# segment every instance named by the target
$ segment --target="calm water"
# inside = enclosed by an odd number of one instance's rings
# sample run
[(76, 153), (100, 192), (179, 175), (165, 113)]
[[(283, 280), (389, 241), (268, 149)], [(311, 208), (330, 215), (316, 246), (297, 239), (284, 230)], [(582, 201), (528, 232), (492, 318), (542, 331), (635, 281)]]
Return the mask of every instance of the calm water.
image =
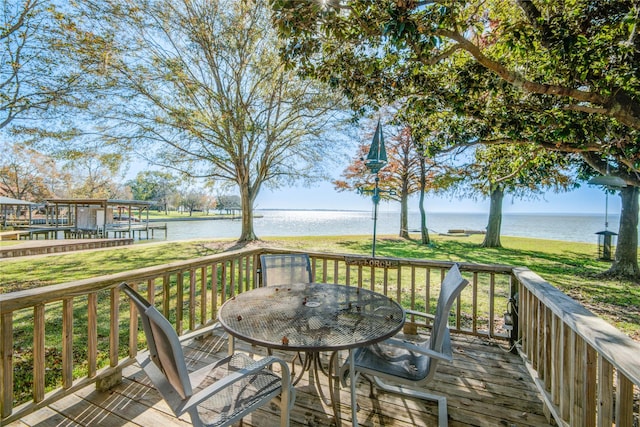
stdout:
[[(320, 235), (365, 235), (373, 233), (372, 212), (348, 211), (288, 211), (267, 210), (255, 212), (261, 218), (254, 218), (257, 237)], [(592, 214), (504, 214), (501, 235), (527, 237), (593, 243), (597, 243), (597, 237), (594, 233), (604, 230), (604, 216)], [(238, 237), (242, 228), (239, 220), (203, 220), (201, 221), (178, 221), (168, 222), (168, 240), (180, 240), (184, 239)], [(433, 213), (427, 215), (427, 224), (431, 233), (446, 232), (451, 229), (485, 230), (488, 216), (484, 214), (442, 213)], [(388, 234), (397, 235), (399, 230), (399, 212), (381, 212), (378, 217), (377, 230), (378, 235)], [(419, 212), (409, 213), (409, 230), (418, 230), (420, 222)], [(609, 215), (609, 230), (618, 232), (619, 215)]]

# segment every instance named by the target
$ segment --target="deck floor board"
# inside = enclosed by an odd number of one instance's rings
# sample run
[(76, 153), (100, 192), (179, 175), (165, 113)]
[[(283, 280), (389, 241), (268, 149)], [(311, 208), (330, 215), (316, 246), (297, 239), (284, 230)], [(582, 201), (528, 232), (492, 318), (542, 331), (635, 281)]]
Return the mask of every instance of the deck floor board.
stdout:
[[(449, 364), (441, 364), (433, 385), (434, 392), (448, 396), (449, 427), (536, 426), (551, 426), (544, 415), (542, 401), (520, 358), (506, 351), (505, 346), (475, 337), (454, 335), (454, 361)], [(188, 418), (177, 420), (135, 363), (125, 369), (123, 382), (108, 392), (96, 391), (94, 385), (84, 388), (11, 424), (7, 427), (48, 426), (142, 426), (183, 427), (189, 425)], [(359, 424), (363, 426), (424, 427), (437, 425), (437, 404), (376, 391), (373, 398), (369, 396), (369, 385), (366, 380), (360, 378), (357, 391)], [(296, 402), (291, 414), (291, 426), (322, 427), (335, 425), (332, 408), (321, 401), (305, 375), (296, 388)], [(185, 351), (190, 367), (197, 367), (225, 356), (227, 352), (226, 340), (218, 336), (189, 342)], [(244, 418), (244, 425), (251, 427), (271, 427), (279, 424), (279, 409), (273, 405), (268, 405)], [(340, 409), (342, 425), (349, 426), (351, 413), (348, 388), (342, 388)], [(266, 354), (264, 349), (236, 341), (236, 349), (262, 356)], [(321, 375), (318, 382), (328, 392), (328, 380)], [(291, 354), (275, 352), (279, 356), (291, 360)]]

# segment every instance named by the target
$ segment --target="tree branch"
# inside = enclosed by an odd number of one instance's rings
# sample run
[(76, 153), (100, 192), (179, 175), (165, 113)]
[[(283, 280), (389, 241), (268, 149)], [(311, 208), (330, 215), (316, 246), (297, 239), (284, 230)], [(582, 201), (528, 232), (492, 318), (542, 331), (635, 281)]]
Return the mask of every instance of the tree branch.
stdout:
[(502, 64), (484, 55), (480, 48), (460, 34), (450, 30), (443, 29), (435, 31), (435, 34), (455, 41), (479, 63), (513, 86), (526, 92), (544, 95), (550, 95), (571, 98), (581, 102), (586, 102), (601, 106), (600, 113), (616, 119), (622, 123), (634, 129), (640, 129), (640, 105), (631, 97), (622, 90), (618, 91), (612, 96), (606, 97), (596, 93), (557, 85), (538, 83), (528, 80), (520, 74), (508, 69)]

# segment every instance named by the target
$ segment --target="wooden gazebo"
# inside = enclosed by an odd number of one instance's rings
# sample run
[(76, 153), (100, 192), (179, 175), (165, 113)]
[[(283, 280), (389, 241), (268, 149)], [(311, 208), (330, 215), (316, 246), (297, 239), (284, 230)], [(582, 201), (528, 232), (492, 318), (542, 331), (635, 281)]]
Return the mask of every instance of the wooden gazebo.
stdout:
[[(31, 202), (4, 196), (0, 196), (0, 213), (2, 220), (2, 224), (4, 228), (14, 225), (26, 225), (31, 224), (32, 216), (32, 208), (38, 204)], [(26, 212), (22, 212), (26, 210)]]

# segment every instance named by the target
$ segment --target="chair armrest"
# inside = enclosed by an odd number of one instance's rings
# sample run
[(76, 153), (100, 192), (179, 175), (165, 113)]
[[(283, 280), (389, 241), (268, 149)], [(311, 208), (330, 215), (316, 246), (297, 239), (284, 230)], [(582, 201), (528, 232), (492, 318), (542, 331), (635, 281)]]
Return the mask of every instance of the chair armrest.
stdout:
[(453, 359), (450, 349), (450, 342), (449, 341), (449, 345), (444, 345), (444, 349), (449, 349), (446, 353), (437, 352), (428, 348), (417, 345), (409, 341), (397, 339), (398, 338), (391, 338), (384, 341), (384, 343), (409, 350), (421, 354), (426, 355), (435, 359), (451, 362)]
[(175, 410), (181, 414), (198, 405), (209, 398), (213, 394), (225, 388), (251, 374), (256, 373), (275, 363), (279, 364), (281, 368), (281, 372), (282, 390), (287, 390), (291, 389), (290, 371), (288, 365), (281, 359), (271, 356), (259, 360), (246, 367), (227, 375), (219, 380), (206, 387), (182, 402)]
[(413, 310), (405, 310), (405, 315), (408, 316), (412, 315), (413, 316), (417, 316), (432, 319), (432, 320), (436, 318), (435, 317), (433, 314), (422, 312), (417, 311)]
[(194, 330), (187, 333), (183, 335), (179, 336), (179, 341), (182, 342), (210, 333), (211, 333), (216, 329), (222, 329), (222, 325), (218, 322), (214, 322), (207, 325), (199, 329)]

